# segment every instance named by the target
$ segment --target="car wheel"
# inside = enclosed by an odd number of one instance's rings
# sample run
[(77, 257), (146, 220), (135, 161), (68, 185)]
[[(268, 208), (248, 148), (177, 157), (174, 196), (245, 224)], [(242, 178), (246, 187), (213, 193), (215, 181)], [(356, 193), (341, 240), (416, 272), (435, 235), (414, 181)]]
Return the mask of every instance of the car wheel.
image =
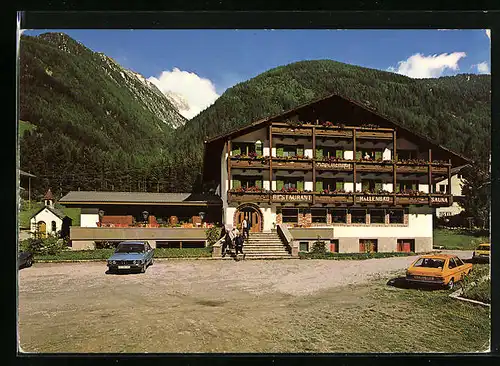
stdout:
[(453, 278), (451, 279), (450, 280), (448, 284), (447, 283), (447, 287), (450, 291), (451, 290), (454, 288), (454, 282)]
[(153, 265), (154, 263), (153, 257), (152, 259), (151, 257), (150, 265)]
[(33, 263), (33, 261), (30, 257), (30, 260), (29, 258), (26, 264), (26, 267), (31, 267)]

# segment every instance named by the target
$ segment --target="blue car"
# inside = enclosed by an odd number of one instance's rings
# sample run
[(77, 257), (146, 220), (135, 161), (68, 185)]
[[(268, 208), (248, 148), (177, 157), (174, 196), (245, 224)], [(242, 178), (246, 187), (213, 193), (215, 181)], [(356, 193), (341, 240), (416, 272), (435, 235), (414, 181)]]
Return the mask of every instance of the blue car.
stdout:
[(148, 266), (153, 264), (153, 257), (154, 251), (151, 247), (148, 242), (136, 241), (126, 241), (118, 244), (118, 245), (114, 253), (107, 261), (107, 265), (109, 269), (109, 272), (116, 272), (122, 270), (137, 270), (144, 274)]

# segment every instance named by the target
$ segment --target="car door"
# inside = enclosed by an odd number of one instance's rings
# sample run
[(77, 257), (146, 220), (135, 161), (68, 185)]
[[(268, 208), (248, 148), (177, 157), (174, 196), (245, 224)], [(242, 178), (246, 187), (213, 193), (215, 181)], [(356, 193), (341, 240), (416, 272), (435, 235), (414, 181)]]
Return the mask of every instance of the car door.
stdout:
[(153, 253), (152, 249), (149, 244), (149, 243), (146, 242), (145, 245), (145, 251), (146, 261), (148, 264), (151, 260)]
[(463, 279), (465, 276), (466, 266), (464, 262), (459, 258), (458, 257), (454, 257), (455, 262), (457, 266), (456, 268), (459, 275), (460, 275), (460, 279)]

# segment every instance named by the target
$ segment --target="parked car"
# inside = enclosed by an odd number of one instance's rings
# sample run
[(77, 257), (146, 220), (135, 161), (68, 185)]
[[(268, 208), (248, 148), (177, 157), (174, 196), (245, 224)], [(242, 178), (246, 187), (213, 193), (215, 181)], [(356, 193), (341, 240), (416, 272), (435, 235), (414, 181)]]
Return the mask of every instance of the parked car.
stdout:
[(153, 257), (154, 251), (147, 242), (137, 241), (126, 241), (118, 244), (118, 245), (114, 253), (106, 262), (110, 272), (115, 272), (121, 270), (138, 270), (142, 273), (144, 273), (149, 265), (153, 265)]
[(31, 267), (33, 263), (33, 253), (24, 251), (25, 252), (21, 251), (18, 255), (18, 267), (19, 269), (27, 267)]
[(489, 262), (490, 258), (490, 243), (483, 243), (478, 246), (473, 253), (473, 257), (472, 258), (473, 262), (480, 262), (484, 261), (485, 262)]
[(455, 283), (461, 280), (472, 271), (472, 263), (465, 263), (459, 258), (457, 256), (444, 254), (437, 254), (435, 255), (425, 255), (420, 257), (409, 266), (406, 272), (406, 280), (411, 283), (416, 283), (420, 284), (446, 286), (450, 289), (454, 288)]

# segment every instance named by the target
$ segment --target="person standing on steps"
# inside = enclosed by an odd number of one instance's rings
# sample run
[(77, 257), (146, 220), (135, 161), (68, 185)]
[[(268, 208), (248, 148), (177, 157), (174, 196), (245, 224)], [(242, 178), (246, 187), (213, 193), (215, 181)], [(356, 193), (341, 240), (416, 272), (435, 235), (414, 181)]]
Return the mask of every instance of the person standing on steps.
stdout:
[(245, 259), (245, 255), (243, 252), (244, 236), (243, 234), (239, 234), (236, 238), (235, 240), (236, 246), (236, 257), (239, 253), (243, 254), (243, 259)]
[(242, 223), (243, 232), (244, 236), (244, 239), (248, 240), (249, 234), (249, 227), (248, 222), (246, 218), (247, 217), (245, 217)]
[(231, 238), (230, 231), (226, 226), (225, 228), (225, 232), (224, 239), (222, 247), (222, 257), (225, 257), (227, 249), (231, 246)]

